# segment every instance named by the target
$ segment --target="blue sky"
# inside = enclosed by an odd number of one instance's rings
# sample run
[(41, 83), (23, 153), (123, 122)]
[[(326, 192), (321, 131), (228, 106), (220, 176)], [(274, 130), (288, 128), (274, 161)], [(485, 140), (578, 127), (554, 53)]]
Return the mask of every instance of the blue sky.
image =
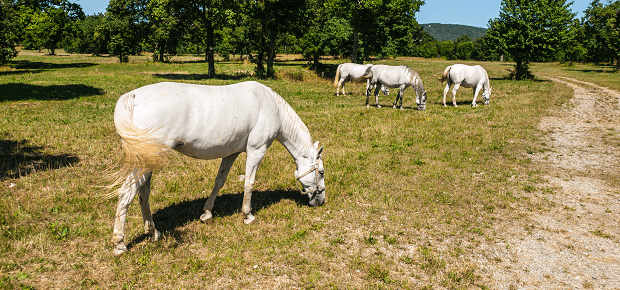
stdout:
[[(501, 0), (478, 0), (474, 1), (460, 0), (425, 0), (426, 4), (421, 7), (420, 12), (415, 15), (419, 24), (430, 23), (455, 24), (460, 24), (486, 28), (489, 20), (498, 17), (500, 8)], [(104, 13), (109, 2), (106, 0), (72, 0), (82, 6), (83, 10), (88, 16), (97, 13)], [(570, 8), (577, 13), (578, 18), (583, 17), (583, 12), (592, 0), (575, 0)]]

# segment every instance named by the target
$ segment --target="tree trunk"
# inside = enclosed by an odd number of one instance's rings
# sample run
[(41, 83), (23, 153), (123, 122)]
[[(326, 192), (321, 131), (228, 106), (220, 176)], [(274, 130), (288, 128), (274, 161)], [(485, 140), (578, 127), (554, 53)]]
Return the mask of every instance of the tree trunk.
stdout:
[(156, 42), (156, 43), (153, 54), (153, 62), (157, 62), (161, 59), (158, 58), (159, 42)]
[(354, 28), (353, 31), (353, 44), (352, 48), (351, 61), (352, 63), (356, 63), (357, 61), (357, 57), (358, 39), (358, 32), (357, 28)]
[(616, 72), (620, 72), (620, 57), (617, 57), (616, 60)]
[(215, 78), (216, 72), (215, 73), (214, 56), (214, 29), (212, 23), (212, 21), (208, 20), (207, 21), (207, 49), (206, 54), (207, 52), (208, 70), (208, 74), (209, 78)]
[(276, 39), (275, 35), (270, 35), (269, 44), (269, 50), (267, 64), (267, 77), (272, 77), (275, 75), (275, 71), (273, 66), (275, 59), (276, 55), (275, 50), (276, 43)]

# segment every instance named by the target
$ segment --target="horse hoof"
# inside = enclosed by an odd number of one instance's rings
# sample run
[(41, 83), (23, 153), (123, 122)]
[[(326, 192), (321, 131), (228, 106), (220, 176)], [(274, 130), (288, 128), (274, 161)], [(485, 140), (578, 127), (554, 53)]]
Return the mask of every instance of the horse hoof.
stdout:
[(394, 105), (393, 108), (394, 109), (398, 108)]
[(244, 219), (244, 223), (247, 225), (252, 223), (255, 219), (256, 218), (252, 215), (251, 214), (247, 215)]
[(377, 105), (377, 108), (381, 108), (382, 106), (381, 105)]
[(401, 105), (400, 110), (404, 110), (404, 109)]
[(119, 256), (127, 252), (127, 249), (125, 245), (123, 244), (121, 244), (116, 246), (113, 252), (115, 256)]
[(211, 211), (205, 211), (205, 213), (200, 216), (200, 220), (204, 223), (208, 223), (212, 221), (212, 215)]
[(152, 235), (151, 234), (150, 240), (151, 242), (155, 242), (159, 241), (161, 237), (161, 233), (159, 231), (155, 230), (154, 231)]

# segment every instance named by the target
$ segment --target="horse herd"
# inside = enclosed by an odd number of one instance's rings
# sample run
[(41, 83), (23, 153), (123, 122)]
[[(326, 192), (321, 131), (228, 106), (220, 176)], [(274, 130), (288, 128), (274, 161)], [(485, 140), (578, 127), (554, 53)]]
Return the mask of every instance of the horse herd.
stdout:
[[(396, 108), (400, 98), (399, 106), (402, 111), (403, 92), (408, 87), (413, 87), (416, 94), (416, 103), (419, 110), (425, 110), (426, 94), (423, 83), (418, 73), (406, 65), (397, 66), (383, 65), (345, 63), (338, 66), (334, 80), (334, 86), (336, 86), (337, 97), (342, 86), (342, 93), (346, 95), (344, 88), (347, 78), (351, 81), (367, 80), (366, 91), (366, 107), (369, 107), (369, 98), (371, 90), (375, 88), (375, 98), (376, 106), (380, 108), (378, 97), (380, 88), (386, 95), (390, 94), (388, 88), (398, 88), (398, 94), (392, 108)], [(491, 93), (491, 89), (488, 75), (485, 69), (478, 65), (474, 66), (470, 66), (461, 64), (455, 64), (446, 68), (443, 73), (440, 82), (447, 81), (443, 96), (443, 105), (446, 106), (446, 95), (450, 87), (454, 84), (452, 94), (453, 105), (457, 108), (456, 99), (456, 92), (460, 86), (469, 88), (473, 88), (474, 97), (472, 103), (472, 107), (477, 107), (476, 98), (480, 91), (483, 90), (482, 94), (485, 105), (489, 104)]]
[[(155, 242), (162, 237), (155, 227), (149, 203), (151, 177), (154, 170), (161, 168), (165, 164), (167, 152), (174, 150), (191, 157), (206, 160), (222, 158), (212, 191), (206, 202), (200, 220), (206, 222), (211, 220), (215, 200), (227, 177), (234, 162), (241, 152), (246, 152), (245, 182), (242, 209), (245, 224), (249, 224), (255, 219), (251, 212), (251, 196), (258, 167), (268, 149), (275, 140), (279, 141), (289, 152), (296, 164), (295, 176), (302, 186), (302, 194), (307, 195), (311, 206), (320, 206), (326, 201), (326, 192), (322, 157), (323, 147), (314, 142), (307, 127), (288, 103), (272, 89), (258, 82), (251, 81), (223, 86), (212, 86), (166, 82), (153, 84), (138, 88), (121, 96), (117, 102), (114, 113), (114, 122), (123, 154), (123, 165), (111, 187), (121, 185), (117, 192), (118, 200), (112, 236), (115, 255), (120, 255), (128, 251), (124, 241), (127, 210), (132, 200), (138, 195), (146, 234)], [(342, 64), (337, 69), (338, 86), (344, 86), (343, 81), (348, 77), (354, 79), (364, 78), (368, 80), (366, 89), (367, 103), (370, 90), (376, 86), (375, 95), (378, 108), (378, 92), (381, 87), (399, 89), (394, 108), (400, 98), (401, 110), (403, 91), (410, 86), (415, 87), (418, 109), (425, 110), (426, 94), (420, 75), (406, 66)], [(445, 69), (442, 80), (449, 80), (443, 98), (450, 86), (454, 82), (453, 99), (459, 84), (466, 87), (475, 87), (475, 94), (484, 89), (483, 96), (487, 105), (491, 91), (486, 71), (479, 66), (463, 70), (467, 66), (455, 65)]]

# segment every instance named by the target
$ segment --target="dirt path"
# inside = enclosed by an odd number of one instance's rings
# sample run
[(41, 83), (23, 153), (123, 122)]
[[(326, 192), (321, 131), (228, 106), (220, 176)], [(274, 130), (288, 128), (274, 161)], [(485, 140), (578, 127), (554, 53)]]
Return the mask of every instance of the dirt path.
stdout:
[(537, 198), (545, 198), (556, 204), (549, 212), (526, 213), (526, 226), (505, 225), (501, 230), (504, 240), (492, 246), (481, 259), (489, 261), (484, 270), (494, 281), (493, 289), (620, 289), (620, 191), (619, 187), (620, 143), (620, 93), (589, 83), (562, 77), (548, 79), (572, 87), (575, 92), (573, 99), (551, 116), (543, 118), (538, 128), (547, 134), (543, 145), (547, 151), (543, 153), (537, 152), (531, 155), (531, 160), (551, 173), (546, 178), (549, 182), (540, 186), (551, 190)]

